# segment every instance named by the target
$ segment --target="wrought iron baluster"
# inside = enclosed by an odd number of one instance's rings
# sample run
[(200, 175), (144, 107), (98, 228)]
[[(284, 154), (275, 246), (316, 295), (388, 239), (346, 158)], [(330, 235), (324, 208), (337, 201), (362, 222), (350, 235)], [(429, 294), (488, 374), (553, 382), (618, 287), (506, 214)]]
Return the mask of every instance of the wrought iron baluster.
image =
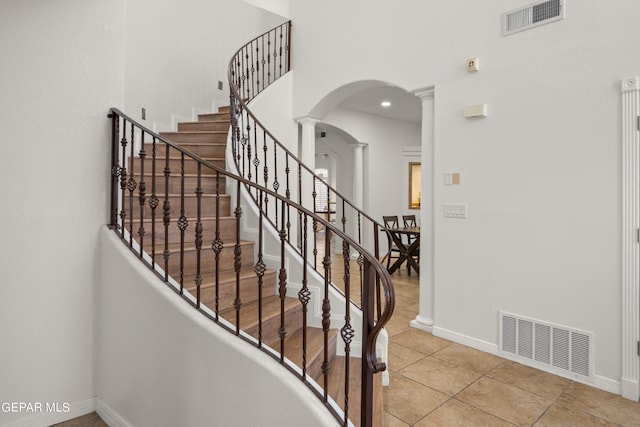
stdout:
[(121, 233), (121, 237), (124, 238), (125, 234), (126, 218), (127, 214), (125, 205), (126, 195), (127, 173), (127, 164), (126, 147), (128, 142), (126, 136), (126, 119), (123, 118), (122, 129), (122, 136), (120, 143), (122, 150), (122, 165), (120, 168), (120, 187), (121, 191), (120, 198), (120, 211)]
[(170, 255), (169, 244), (169, 228), (171, 216), (171, 204), (169, 198), (169, 180), (171, 172), (170, 163), (170, 146), (166, 143), (164, 144), (165, 150), (165, 166), (164, 170), (165, 182), (165, 190), (163, 206), (164, 243), (164, 250), (163, 254), (164, 258), (164, 269), (165, 275), (164, 280), (168, 283), (169, 277), (169, 259)]
[(180, 216), (177, 223), (178, 228), (180, 231), (180, 255), (179, 274), (180, 294), (183, 294), (184, 284), (184, 266), (185, 244), (185, 231), (189, 224), (185, 212), (185, 169), (184, 164), (185, 158), (184, 153), (181, 153), (180, 164), (181, 170), (180, 174), (181, 180), (180, 205)]
[[(278, 193), (280, 185), (278, 178), (277, 157), (277, 149), (275, 139), (274, 142), (274, 147), (273, 151), (274, 163), (273, 170), (274, 176), (274, 180), (272, 186), (275, 192)], [(277, 225), (279, 216), (278, 215), (278, 206), (276, 203), (275, 208), (275, 222)], [(284, 216), (284, 212), (285, 211), (281, 210), (280, 215)], [(266, 148), (266, 139), (265, 141), (265, 150)], [(284, 205), (282, 207), (284, 210)], [(266, 136), (266, 131), (265, 134)]]
[(111, 143), (111, 153), (112, 157), (111, 168), (111, 186), (110, 223), (110, 227), (116, 231), (118, 228), (118, 179), (121, 172), (121, 168), (119, 162), (119, 145), (120, 126), (119, 128), (120, 118), (116, 113), (112, 112), (109, 116), (111, 119), (112, 132)]
[(152, 141), (152, 177), (151, 175), (152, 183), (152, 194), (149, 200), (149, 205), (151, 209), (151, 243), (152, 249), (151, 253), (152, 263), (152, 268), (156, 267), (155, 266), (156, 260), (156, 209), (159, 204), (159, 200), (157, 196), (156, 189), (157, 191), (156, 182), (156, 167), (157, 147), (157, 143), (156, 138), (157, 137), (153, 136)]
[(271, 84), (272, 82), (271, 67), (271, 32), (270, 32), (268, 33), (267, 34), (267, 84)]
[(317, 245), (319, 226), (318, 222), (314, 216), (313, 221), (313, 234), (314, 232), (313, 247), (314, 269), (316, 270), (318, 269), (317, 262), (318, 255), (319, 251)]
[[(284, 27), (280, 26), (279, 53), (278, 52), (279, 61), (279, 68), (278, 77), (282, 76), (283, 74), (282, 56), (283, 50), (283, 28)], [(277, 28), (276, 31), (277, 33)]]
[[(285, 161), (286, 165), (285, 169), (286, 183), (286, 187), (285, 196), (287, 200), (291, 200), (290, 181), (289, 154), (285, 152)], [(288, 240), (291, 244), (291, 228), (290, 205), (288, 205), (287, 210), (287, 228)]]
[(264, 45), (265, 41), (264, 37), (261, 37), (262, 47), (261, 53), (262, 57), (261, 64), (262, 62), (262, 74), (263, 90), (269, 83), (265, 78), (265, 73), (266, 63), (264, 54), (265, 50), (265, 46)]
[(130, 123), (130, 138), (131, 142), (130, 147), (130, 154), (129, 161), (130, 169), (129, 178), (127, 181), (127, 188), (129, 191), (129, 210), (128, 214), (129, 218), (129, 246), (133, 248), (133, 242), (134, 214), (134, 192), (137, 186), (135, 178), (135, 168), (134, 170), (135, 162), (135, 156), (134, 152), (135, 148), (134, 140), (134, 134), (135, 128), (133, 123)]
[(369, 426), (373, 425), (373, 410), (370, 405), (373, 401), (373, 372), (369, 365), (369, 361), (370, 355), (367, 348), (370, 336), (374, 327), (373, 307), (374, 303), (373, 286), (376, 275), (375, 270), (369, 261), (365, 261), (364, 266), (364, 283), (362, 303), (362, 310), (363, 314), (362, 325), (362, 338), (363, 344), (362, 351), (361, 390), (361, 425), (365, 426)]
[(346, 204), (344, 199), (342, 199), (342, 220), (341, 218), (342, 226), (342, 230), (346, 235), (346, 224), (347, 220), (346, 215)]
[(351, 324), (351, 318), (350, 314), (351, 306), (351, 294), (350, 271), (350, 247), (347, 241), (343, 239), (343, 246), (344, 278), (343, 276), (345, 291), (345, 324), (341, 330), (341, 334), (345, 347), (345, 370), (344, 393), (344, 408), (345, 426), (347, 422), (349, 414), (349, 395), (350, 373), (350, 354), (351, 350), (350, 346), (353, 338), (355, 335), (354, 330)]
[(244, 50), (245, 54), (246, 77), (245, 83), (246, 87), (246, 95), (247, 99), (251, 99), (252, 94), (251, 93), (251, 89), (250, 78), (251, 80), (250, 68), (249, 68), (251, 63), (250, 60), (250, 55), (249, 48), (245, 46)]
[(261, 71), (260, 62), (260, 40), (256, 40), (256, 57), (255, 61), (256, 73), (256, 88), (258, 93), (261, 92), (260, 81), (261, 83), (260, 76), (260, 69)]
[(139, 196), (140, 212), (138, 236), (140, 240), (139, 244), (140, 248), (140, 258), (143, 258), (144, 250), (144, 242), (145, 230), (144, 226), (145, 214), (146, 190), (146, 185), (144, 172), (145, 168), (146, 153), (145, 148), (145, 133), (143, 129), (141, 132), (141, 148), (139, 153), (140, 163), (140, 171)]
[(258, 247), (258, 260), (254, 269), (258, 277), (258, 347), (262, 347), (263, 333), (263, 294), (262, 290), (263, 282), (263, 278), (266, 270), (266, 266), (263, 260), (263, 249), (264, 245), (263, 240), (263, 228), (264, 216), (262, 202), (263, 196), (263, 192), (259, 191), (258, 195), (259, 199), (259, 214)]
[(357, 224), (358, 238), (358, 242), (361, 246), (363, 244), (362, 239), (362, 220), (361, 213), (358, 209), (357, 211)]
[(197, 162), (197, 186), (195, 191), (196, 197), (196, 220), (195, 235), (196, 257), (196, 274), (195, 278), (196, 290), (196, 298), (197, 306), (199, 309), (201, 302), (201, 285), (202, 281), (201, 266), (201, 251), (203, 239), (203, 228), (201, 207), (203, 190), (201, 181), (202, 179), (202, 162)]
[(219, 322), (219, 297), (220, 275), (220, 254), (223, 247), (223, 242), (220, 235), (220, 205), (221, 201), (220, 194), (220, 172), (216, 170), (216, 186), (215, 195), (216, 207), (215, 230), (215, 238), (211, 245), (215, 255), (215, 320)]
[(302, 347), (302, 363), (303, 379), (306, 379), (307, 361), (307, 327), (308, 305), (311, 295), (308, 286), (308, 276), (307, 272), (308, 270), (307, 261), (308, 237), (307, 233), (308, 223), (308, 217), (304, 215), (303, 225), (302, 242), (303, 270), (302, 287), (298, 294), (300, 302), (302, 303), (303, 322), (302, 329), (303, 336), (302, 338), (303, 342)]
[(331, 251), (330, 247), (331, 231), (325, 228), (325, 253), (323, 261), (324, 273), (324, 296), (322, 306), (322, 318), (323, 340), (323, 361), (322, 366), (324, 389), (324, 393), (323, 397), (325, 402), (328, 400), (329, 379), (329, 375), (331, 364), (329, 357), (329, 332), (331, 324), (330, 318), (331, 316), (331, 307), (329, 297), (329, 289), (331, 285)]
[[(258, 130), (256, 126), (254, 126), (253, 131), (253, 153), (254, 157), (252, 162), (255, 169), (255, 176), (256, 178), (255, 182), (258, 182), (258, 166), (260, 166), (260, 159), (258, 156)], [(249, 175), (249, 181), (251, 181), (251, 175)], [(249, 149), (251, 149), (251, 144), (249, 144)]]
[(289, 22), (285, 24), (287, 27), (287, 40), (286, 51), (287, 55), (286, 66), (286, 70), (289, 71), (291, 67), (290, 55), (291, 37), (291, 28), (292, 24), (290, 20)]
[[(262, 146), (263, 154), (263, 160), (264, 164), (263, 169), (263, 177), (264, 187), (268, 189), (268, 181), (269, 177), (268, 174), (269, 170), (267, 162), (267, 150), (268, 152), (266, 137), (266, 133), (263, 129), (262, 134), (263, 132), (263, 148)], [(268, 206), (269, 200), (265, 193), (265, 212), (269, 213), (268, 212)], [(258, 179), (256, 175), (256, 183), (258, 183)], [(277, 220), (275, 223), (277, 224)], [(276, 209), (277, 211), (277, 204)]]
[[(280, 326), (278, 333), (280, 340), (280, 362), (283, 363), (285, 355), (285, 340), (287, 332), (285, 326), (285, 305), (287, 286), (287, 273), (285, 260), (286, 226), (283, 218), (279, 234), (281, 243), (280, 248), (280, 260), (281, 262), (279, 276), (279, 286), (280, 308)], [(282, 201), (283, 208), (284, 210), (284, 201)]]
[(236, 228), (236, 239), (234, 251), (235, 284), (236, 284), (234, 305), (236, 316), (236, 329), (235, 331), (236, 335), (240, 335), (240, 322), (242, 302), (240, 295), (240, 275), (242, 263), (241, 257), (242, 253), (240, 237), (242, 209), (241, 208), (241, 184), (237, 182), (236, 189), (236, 206), (235, 210)]
[(248, 47), (246, 49), (250, 50), (251, 56), (251, 63), (250, 61), (251, 67), (251, 81), (252, 93), (254, 97), (256, 95), (255, 78), (255, 69), (253, 53), (253, 49), (252, 47), (254, 42), (252, 41)]

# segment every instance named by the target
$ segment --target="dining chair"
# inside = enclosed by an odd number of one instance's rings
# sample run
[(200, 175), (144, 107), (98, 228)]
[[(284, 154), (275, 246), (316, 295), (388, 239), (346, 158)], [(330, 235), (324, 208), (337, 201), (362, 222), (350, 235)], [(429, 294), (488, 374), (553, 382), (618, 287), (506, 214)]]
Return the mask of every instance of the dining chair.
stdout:
[[(392, 240), (390, 234), (385, 231), (385, 235), (387, 236), (389, 250), (381, 262), (383, 263), (386, 258), (387, 266), (386, 264), (387, 270), (390, 266), (390, 262), (392, 258), (396, 259), (399, 258), (401, 252)], [(398, 228), (399, 222), (397, 214), (396, 216), (383, 216), (383, 224), (385, 228), (390, 229)]]
[[(417, 227), (416, 217), (414, 213), (410, 215), (404, 215), (402, 216), (404, 225), (404, 227)], [(419, 247), (412, 255), (412, 256), (419, 264)], [(409, 244), (413, 243), (413, 241), (419, 237), (415, 235), (409, 235)]]
[(404, 215), (402, 216), (404, 225), (404, 227), (415, 227), (417, 226), (415, 213), (410, 215)]

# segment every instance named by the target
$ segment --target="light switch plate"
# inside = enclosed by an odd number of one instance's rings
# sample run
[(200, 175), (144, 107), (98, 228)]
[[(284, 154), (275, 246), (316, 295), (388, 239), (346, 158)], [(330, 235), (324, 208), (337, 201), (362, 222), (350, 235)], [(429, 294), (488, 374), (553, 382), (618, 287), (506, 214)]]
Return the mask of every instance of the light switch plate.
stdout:
[(468, 206), (467, 204), (448, 203), (444, 205), (444, 217), (453, 218), (467, 218), (467, 214)]

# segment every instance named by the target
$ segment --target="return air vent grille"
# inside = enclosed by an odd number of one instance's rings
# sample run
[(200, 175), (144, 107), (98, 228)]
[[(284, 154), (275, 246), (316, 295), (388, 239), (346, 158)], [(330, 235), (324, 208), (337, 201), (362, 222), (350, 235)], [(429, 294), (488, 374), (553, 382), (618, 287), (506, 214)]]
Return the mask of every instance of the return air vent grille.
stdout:
[(535, 3), (528, 6), (507, 12), (503, 14), (503, 35), (507, 35), (527, 29), (559, 20), (564, 19), (565, 4), (565, 0), (549, 0), (547, 1)]
[(500, 311), (500, 353), (504, 356), (520, 362), (566, 376), (593, 380), (593, 334), (562, 326), (510, 314)]

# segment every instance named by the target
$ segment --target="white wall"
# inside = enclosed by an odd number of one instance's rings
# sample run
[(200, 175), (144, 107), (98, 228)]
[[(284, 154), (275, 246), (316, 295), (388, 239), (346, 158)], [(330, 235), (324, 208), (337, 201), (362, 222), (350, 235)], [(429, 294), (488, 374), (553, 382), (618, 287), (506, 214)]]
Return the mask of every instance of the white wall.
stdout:
[[(229, 91), (227, 71), (229, 61), (238, 48), (258, 35), (284, 22), (284, 18), (256, 8), (240, 0), (188, 0), (176, 1), (137, 0), (127, 2), (126, 77), (126, 95), (125, 112), (135, 119), (141, 119), (141, 109), (145, 107), (148, 127), (166, 131), (178, 122), (192, 119), (194, 107), (199, 112), (211, 112), (212, 106), (229, 105)], [(218, 81), (223, 82), (223, 90), (218, 90)]]
[(62, 0), (56, 2), (8, 0), (0, 4), (0, 152), (0, 179), (2, 183), (0, 233), (3, 242), (0, 259), (3, 282), (0, 293), (0, 402), (69, 403), (69, 412), (0, 412), (0, 426), (33, 418), (29, 425), (48, 425), (92, 410), (95, 393), (93, 378), (93, 314), (94, 290), (99, 262), (97, 247), (99, 226), (107, 221), (107, 189), (110, 157), (108, 108), (124, 102), (124, 1)]
[[(467, 337), (494, 347), (498, 340), (498, 309), (595, 333), (595, 371), (600, 381), (614, 385), (620, 381), (620, 315), (621, 265), (620, 92), (619, 79), (640, 74), (639, 55), (634, 43), (640, 36), (640, 10), (634, 0), (577, 2), (569, 2), (565, 20), (506, 37), (501, 37), (500, 13), (528, 3), (518, 0), (493, 0), (479, 4), (459, 0), (436, 4), (414, 0), (396, 8), (384, 7), (383, 3), (330, 1), (290, 5), (296, 31), (292, 59), (294, 66), (294, 116), (309, 115), (324, 96), (349, 83), (364, 80), (386, 81), (411, 90), (435, 86), (435, 305), (436, 330), (460, 338)], [(442, 218), (441, 205), (446, 202), (469, 203), (469, 217), (465, 220)], [(489, 118), (477, 120), (463, 119), (463, 107), (480, 103), (489, 104)], [(445, 172), (460, 172), (461, 186), (445, 186), (441, 178)], [(480, 57), (480, 72), (466, 73), (466, 59)]]
[(113, 232), (103, 227), (101, 234), (100, 252), (102, 263), (97, 302), (97, 355), (96, 384), (99, 414), (115, 425), (166, 427), (215, 425), (226, 426), (276, 426), (287, 425), (336, 426), (336, 421), (316, 396), (303, 384), (272, 358), (256, 348), (248, 345), (203, 316), (180, 298), (134, 257)]

